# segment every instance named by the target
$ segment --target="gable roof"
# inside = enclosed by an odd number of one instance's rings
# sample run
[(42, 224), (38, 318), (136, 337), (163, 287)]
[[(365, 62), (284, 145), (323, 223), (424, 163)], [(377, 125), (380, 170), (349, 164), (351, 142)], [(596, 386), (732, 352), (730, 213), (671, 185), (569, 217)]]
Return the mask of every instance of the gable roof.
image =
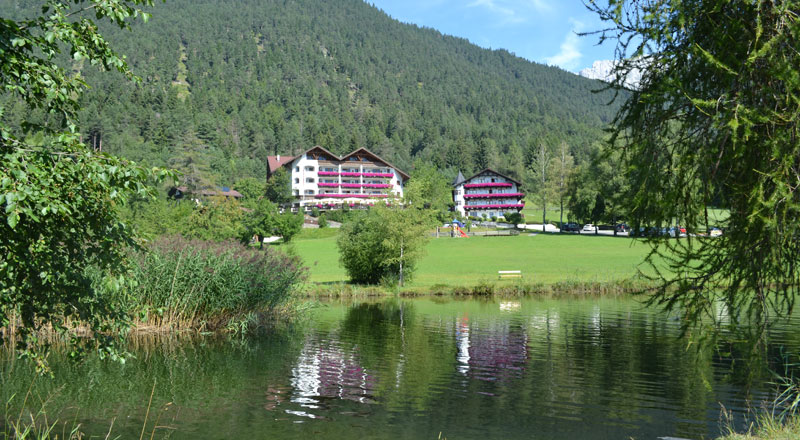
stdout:
[(466, 179), (465, 179), (458, 183), (454, 183), (453, 186), (457, 186), (464, 182), (472, 180), (474, 178), (479, 176), (484, 173), (489, 172), (513, 182), (517, 184), (518, 188), (522, 185), (519, 181), (510, 177), (488, 168), (483, 170)]
[(381, 162), (394, 169), (402, 176), (404, 180), (408, 180), (410, 177), (409, 175), (385, 160), (365, 148), (360, 148), (352, 152), (342, 156), (338, 156), (323, 147), (318, 145), (313, 147), (312, 147), (296, 156), (268, 156), (268, 160), (269, 174), (274, 173), (277, 169), (286, 165), (292, 162), (296, 159), (316, 149), (322, 150), (322, 151), (338, 161), (344, 161), (348, 158), (356, 154), (361, 154), (370, 156), (374, 159)]
[(268, 156), (268, 170), (269, 174), (273, 173), (279, 168), (283, 166), (288, 163), (292, 162), (297, 156)]
[(382, 162), (388, 166), (396, 170), (405, 180), (409, 180), (410, 176), (401, 170), (382, 158), (367, 149), (362, 147), (356, 150), (341, 157), (340, 160), (345, 160), (350, 157), (357, 154), (362, 154), (370, 156), (378, 161)]

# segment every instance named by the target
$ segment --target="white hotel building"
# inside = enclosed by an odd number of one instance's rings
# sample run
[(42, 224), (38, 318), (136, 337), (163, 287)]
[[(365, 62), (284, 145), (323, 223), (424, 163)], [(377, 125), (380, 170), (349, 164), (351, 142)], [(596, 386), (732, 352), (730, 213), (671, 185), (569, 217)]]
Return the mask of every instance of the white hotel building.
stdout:
[(509, 212), (520, 212), (524, 206), (524, 194), (520, 192), (521, 183), (490, 169), (486, 169), (465, 180), (460, 171), (453, 185), (453, 197), (456, 211), (465, 216), (488, 218), (493, 216), (500, 217)]
[(268, 178), (281, 167), (285, 168), (290, 176), (292, 192), (295, 199), (291, 208), (307, 211), (314, 207), (325, 209), (341, 208), (345, 204), (354, 208), (365, 207), (380, 203), (391, 204), (402, 198), (404, 185), (409, 176), (373, 153), (362, 148), (343, 156), (338, 156), (320, 146), (316, 146), (296, 156), (268, 156)]

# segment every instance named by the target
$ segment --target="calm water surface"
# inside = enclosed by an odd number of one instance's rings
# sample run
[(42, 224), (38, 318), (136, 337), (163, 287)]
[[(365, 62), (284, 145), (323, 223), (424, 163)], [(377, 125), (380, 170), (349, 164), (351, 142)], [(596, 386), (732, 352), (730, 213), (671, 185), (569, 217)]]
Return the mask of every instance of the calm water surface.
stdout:
[[(435, 439), (441, 434), (449, 439), (654, 439), (659, 437), (712, 438), (719, 433), (722, 404), (741, 425), (749, 410), (757, 408), (774, 397), (767, 366), (746, 358), (747, 349), (733, 344), (698, 347), (679, 335), (678, 322), (628, 299), (542, 300), (498, 300), (406, 299), (376, 302), (320, 305), (304, 325), (256, 339), (208, 339), (185, 341), (164, 338), (138, 339), (130, 348), (137, 358), (122, 367), (91, 360), (79, 367), (65, 362), (56, 365), (57, 382), (37, 379), (33, 388), (39, 396), (51, 396), (54, 405), (64, 409), (61, 419), (77, 414), (90, 433), (104, 436), (114, 418), (113, 433), (126, 438), (138, 438), (144, 424), (147, 438), (157, 424), (155, 438), (206, 439), (239, 438), (340, 438)], [(773, 332), (770, 351), (775, 361), (782, 352), (798, 351), (800, 342), (790, 321)], [(10, 359), (3, 364), (2, 398), (30, 385), (30, 378)], [(155, 383), (152, 410), (145, 425), (145, 410)]]

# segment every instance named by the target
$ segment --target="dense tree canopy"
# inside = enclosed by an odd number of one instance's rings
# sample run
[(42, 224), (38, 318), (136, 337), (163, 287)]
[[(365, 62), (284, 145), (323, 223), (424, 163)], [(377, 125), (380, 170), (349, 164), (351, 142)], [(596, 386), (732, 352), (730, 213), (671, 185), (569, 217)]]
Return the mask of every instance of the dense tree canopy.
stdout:
[[(295, 154), (318, 143), (339, 155), (364, 146), (409, 173), (416, 158), (433, 165), (452, 179), (459, 169), (467, 176), (488, 166), (519, 179), (542, 141), (554, 145), (564, 140), (577, 152), (602, 135), (602, 128), (612, 120), (615, 109), (607, 106), (611, 93), (591, 94), (601, 84), (555, 68), (532, 63), (502, 50), (487, 50), (430, 29), (399, 23), (362, 0), (320, 1), (243, 0), (233, 3), (214, 0), (171, 0), (152, 7), (153, 19), (130, 33), (107, 27), (102, 31), (127, 57), (134, 71), (143, 78), (139, 86), (91, 71), (89, 63), (63, 56), (61, 65), (84, 76), (92, 88), (82, 99), (80, 117), (86, 141), (116, 155), (158, 166), (173, 166), (183, 171), (187, 186), (232, 185), (241, 177), (265, 177), (265, 155)], [(27, 17), (38, 14), (39, 2), (29, 0), (0, 3), (0, 17)], [(10, 100), (6, 102), (8, 124), (19, 125), (21, 120), (44, 121), (48, 119), (41, 111), (30, 114)]]
[(654, 0), (612, 2), (610, 7), (591, 6), (611, 27), (602, 34), (619, 42), (618, 86), (633, 68), (643, 69), (643, 79), (616, 119), (613, 143), (623, 152), (632, 193), (630, 217), (644, 225), (665, 225), (675, 222), (687, 226), (690, 232), (702, 232), (709, 226), (707, 208), (715, 200), (730, 208), (730, 216), (725, 222), (723, 238), (677, 240), (654, 248), (651, 264), (666, 261), (674, 275), (664, 276), (657, 300), (670, 309), (681, 306), (692, 322), (706, 314), (714, 318), (713, 307), (718, 298), (724, 299), (734, 319), (739, 311), (766, 323), (771, 312), (789, 312), (800, 283), (800, 153), (798, 131), (800, 116), (800, 20), (800, 0), (757, 1), (753, 0)]
[(98, 32), (95, 23), (87, 17), (104, 18), (124, 30), (132, 18), (143, 15), (138, 6), (152, 3), (148, 0), (111, 0), (63, 1), (51, 0), (38, 5), (36, 17), (18, 21), (0, 18), (0, 84), (5, 102), (14, 102), (16, 108), (40, 112), (45, 118), (16, 124), (0, 121), (0, 254), (0, 327), (17, 330), (17, 336), (3, 332), (5, 337), (16, 337), (22, 353), (35, 359), (40, 368), (46, 367), (45, 357), (36, 341), (37, 330), (48, 325), (65, 332), (77, 320), (95, 334), (101, 356), (118, 356), (108, 332), (125, 328), (126, 318), (110, 300), (98, 293), (97, 282), (117, 289), (124, 284), (126, 246), (134, 244), (130, 230), (120, 221), (119, 208), (131, 195), (149, 196), (148, 181), (163, 174), (157, 170), (148, 170), (128, 161), (94, 151), (81, 142), (78, 127), (79, 98), (85, 86), (81, 76), (58, 66), (54, 61), (64, 49), (75, 63), (98, 66), (102, 70), (117, 70), (129, 78), (134, 78), (123, 58), (117, 55)]

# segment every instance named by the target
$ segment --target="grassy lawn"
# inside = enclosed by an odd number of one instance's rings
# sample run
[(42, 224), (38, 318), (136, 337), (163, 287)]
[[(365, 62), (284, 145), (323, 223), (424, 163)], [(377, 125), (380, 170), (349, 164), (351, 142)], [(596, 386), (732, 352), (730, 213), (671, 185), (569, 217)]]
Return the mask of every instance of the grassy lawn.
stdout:
[[(472, 286), (484, 281), (497, 282), (497, 270), (521, 270), (527, 282), (555, 283), (565, 281), (600, 282), (621, 280), (635, 275), (637, 266), (648, 252), (648, 247), (640, 242), (626, 238), (540, 234), (533, 236), (525, 233), (515, 237), (475, 237), (454, 239), (450, 238), (432, 239), (427, 246), (427, 253), (420, 261), (414, 279), (408, 287), (424, 287), (439, 284)], [(289, 245), (310, 268), (311, 282), (322, 283), (347, 281), (345, 270), (339, 266), (337, 248), (335, 243), (337, 230), (333, 229), (305, 231)], [(502, 282), (514, 283), (514, 279)]]
[[(539, 206), (537, 202), (526, 199), (526, 204), (521, 213), (523, 214), (526, 223), (535, 223), (540, 224), (542, 221), (542, 211), (541, 206)], [(561, 211), (559, 205), (548, 206), (547, 211), (547, 219), (548, 223), (558, 223), (561, 218)], [(575, 221), (575, 219), (569, 219), (569, 211), (565, 205), (563, 216), (563, 222)]]

